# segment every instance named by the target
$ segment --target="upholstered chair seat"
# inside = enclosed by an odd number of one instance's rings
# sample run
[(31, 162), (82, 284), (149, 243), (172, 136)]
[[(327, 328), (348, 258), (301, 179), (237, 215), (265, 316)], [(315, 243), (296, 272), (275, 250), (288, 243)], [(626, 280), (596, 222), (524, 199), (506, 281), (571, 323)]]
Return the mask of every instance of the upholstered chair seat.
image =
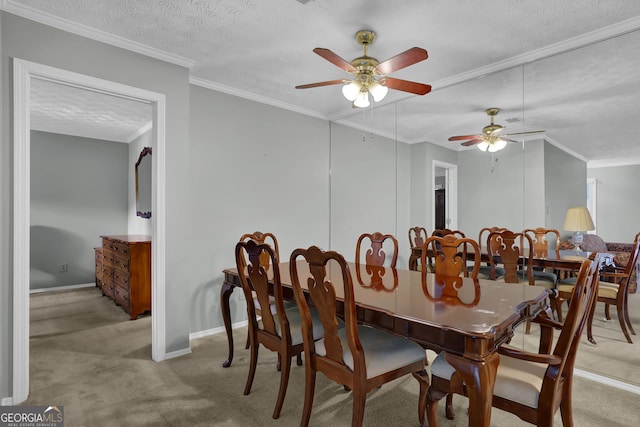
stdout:
[[(392, 371), (414, 362), (425, 360), (425, 352), (423, 348), (417, 344), (413, 342), (397, 336), (391, 335), (385, 331), (360, 324), (357, 328), (363, 351), (366, 355), (365, 360), (367, 378), (373, 378), (386, 372)], [(341, 342), (343, 350), (343, 358), (344, 362), (350, 369), (354, 369), (353, 357), (347, 343), (347, 332), (344, 327), (338, 331), (338, 336)], [(316, 340), (316, 353), (321, 356), (326, 356), (326, 351), (324, 339)]]

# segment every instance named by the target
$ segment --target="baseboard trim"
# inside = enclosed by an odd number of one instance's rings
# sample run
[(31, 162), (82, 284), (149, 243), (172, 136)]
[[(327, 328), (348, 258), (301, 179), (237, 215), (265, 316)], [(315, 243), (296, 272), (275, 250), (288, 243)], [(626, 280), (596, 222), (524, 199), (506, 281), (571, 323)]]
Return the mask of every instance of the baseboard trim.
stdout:
[[(190, 334), (189, 336), (190, 340), (204, 337), (214, 335), (220, 333), (226, 332), (224, 325), (219, 327), (210, 329), (196, 332)], [(249, 321), (245, 320), (232, 324), (232, 329), (234, 329), (247, 326)]]
[(179, 357), (184, 355), (191, 354), (192, 352), (190, 347), (188, 347), (183, 349), (167, 353), (164, 354), (164, 358), (161, 360), (173, 359), (171, 358)]
[(587, 379), (619, 389), (640, 395), (640, 386), (635, 385), (622, 381), (590, 372), (579, 369), (574, 369), (574, 375), (583, 378)]
[(96, 287), (95, 283), (84, 283), (86, 284), (69, 285), (54, 287), (45, 288), (31, 289), (29, 292), (30, 294), (48, 292), (77, 289), (88, 287)]

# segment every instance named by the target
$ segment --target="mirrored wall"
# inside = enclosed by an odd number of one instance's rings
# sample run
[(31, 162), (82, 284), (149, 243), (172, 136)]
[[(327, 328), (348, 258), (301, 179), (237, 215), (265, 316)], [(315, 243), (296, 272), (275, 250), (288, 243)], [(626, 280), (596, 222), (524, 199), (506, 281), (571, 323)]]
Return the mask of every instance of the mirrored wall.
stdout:
[[(617, 152), (618, 142), (607, 138), (608, 130), (614, 126), (630, 139), (640, 135), (640, 121), (636, 119), (640, 98), (640, 80), (623, 87), (618, 76), (636, 72), (640, 67), (640, 55), (628, 55), (630, 45), (640, 46), (640, 31), (627, 34), (551, 56), (530, 63), (444, 87), (435, 87), (429, 95), (408, 97), (401, 102), (355, 111), (352, 115), (331, 124), (330, 246), (349, 255), (360, 233), (378, 231), (395, 234), (400, 244), (399, 267), (407, 264), (410, 251), (407, 233), (410, 227), (423, 226), (432, 232), (435, 222), (436, 191), (441, 185), (434, 168), (451, 167), (452, 187), (446, 189), (455, 195), (455, 207), (447, 223), (476, 239), (482, 227), (501, 226), (516, 230), (539, 227), (557, 228), (563, 236), (569, 235), (562, 228), (567, 207), (586, 205), (586, 180), (592, 169), (587, 169), (586, 158), (621, 163), (629, 153)], [(638, 346), (626, 343), (615, 320), (599, 326), (596, 346), (583, 339), (576, 368), (640, 385), (640, 375), (634, 367)], [(506, 134), (541, 130), (545, 133), (513, 136), (505, 149), (490, 154), (471, 147), (458, 151), (458, 142), (447, 142), (449, 136), (481, 133), (491, 118), (484, 111), (489, 108), (500, 108), (495, 121), (506, 127)], [(621, 241), (631, 242), (640, 226), (627, 222), (618, 225), (617, 236), (629, 236)], [(606, 210), (599, 206), (597, 229), (608, 230), (617, 218), (601, 214)], [(603, 141), (598, 151), (581, 153), (580, 142), (588, 138)], [(517, 336), (523, 345), (535, 349), (531, 337)], [(613, 353), (622, 355), (613, 365), (610, 358)], [(620, 201), (631, 195), (620, 193)]]

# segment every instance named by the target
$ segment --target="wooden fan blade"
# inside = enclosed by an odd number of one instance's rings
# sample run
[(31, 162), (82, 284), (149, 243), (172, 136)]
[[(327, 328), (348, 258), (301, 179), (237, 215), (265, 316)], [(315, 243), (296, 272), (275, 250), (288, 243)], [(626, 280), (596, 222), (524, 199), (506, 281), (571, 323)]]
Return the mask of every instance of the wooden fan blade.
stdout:
[(310, 84), (300, 85), (299, 85), (294, 88), (299, 89), (304, 89), (330, 85), (343, 84), (348, 80), (341, 79), (339, 80), (335, 80), (320, 82)]
[(383, 84), (389, 88), (406, 92), (422, 95), (429, 93), (431, 90), (431, 86), (426, 84), (419, 83), (390, 77), (386, 77), (383, 79), (384, 83)]
[(461, 136), (453, 136), (448, 138), (448, 141), (455, 141), (471, 139), (482, 138), (482, 135), (465, 135)]
[(502, 135), (503, 136), (512, 136), (521, 135), (538, 133), (542, 133), (547, 132), (544, 130), (539, 130), (535, 131), (531, 131), (515, 133), (511, 133)]
[(463, 146), (470, 146), (475, 145), (482, 142), (484, 140), (481, 138), (475, 138), (462, 143), (460, 144)]
[(348, 72), (357, 72), (357, 69), (353, 65), (336, 54), (330, 50), (325, 48), (316, 48), (312, 50), (320, 56), (342, 69)]
[(428, 54), (426, 50), (418, 47), (414, 47), (380, 63), (375, 69), (384, 75), (388, 74), (427, 59), (428, 58)]

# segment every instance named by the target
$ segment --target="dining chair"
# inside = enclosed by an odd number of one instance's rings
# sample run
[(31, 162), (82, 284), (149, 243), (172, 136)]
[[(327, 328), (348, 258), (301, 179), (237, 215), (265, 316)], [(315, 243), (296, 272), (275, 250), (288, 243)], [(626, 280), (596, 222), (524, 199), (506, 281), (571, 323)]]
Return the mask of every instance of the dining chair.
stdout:
[[(364, 259), (364, 264), (378, 266), (387, 266), (395, 268), (398, 256), (398, 242), (394, 235), (388, 234), (383, 234), (379, 232), (372, 233), (365, 233), (359, 236), (356, 247), (356, 253), (355, 260), (356, 264), (360, 264), (363, 243), (368, 242), (368, 247), (365, 245), (366, 253)], [(387, 254), (385, 252), (385, 247), (391, 246), (391, 248), (386, 251), (392, 250), (390, 262), (385, 264)]]
[[(553, 309), (556, 312), (557, 320), (562, 323), (563, 321), (563, 316), (562, 305), (566, 302), (570, 301), (575, 286), (576, 280), (575, 275), (571, 275), (573, 276), (558, 281), (556, 289), (556, 294), (555, 299), (551, 301), (554, 305)], [(597, 253), (595, 252), (591, 252), (588, 257), (592, 261), (596, 259)], [(595, 302), (594, 305), (595, 308)]]
[[(496, 231), (504, 231), (508, 228), (494, 226), (492, 227), (485, 227), (480, 230), (477, 242), (482, 254), (483, 243), (486, 239), (485, 234)], [(479, 270), (479, 277), (483, 279), (490, 279), (491, 266), (488, 262), (483, 265), (481, 263)], [(496, 266), (496, 275), (499, 277), (504, 276), (504, 270), (502, 267)], [(495, 253), (496, 248), (496, 244), (495, 239), (493, 239), (493, 249)]]
[[(272, 248), (279, 259), (279, 250), (278, 241), (274, 234), (269, 232), (265, 233), (258, 231), (254, 231), (256, 232), (243, 234), (238, 241), (244, 241), (253, 240), (258, 243), (269, 244)], [(261, 264), (269, 274), (273, 274), (269, 256), (265, 252), (260, 255)], [(252, 293), (252, 298), (246, 300), (254, 302), (257, 316), (261, 316), (261, 307), (254, 293)], [(247, 338), (245, 348), (249, 349), (250, 345), (249, 336)], [(273, 306), (273, 296), (270, 299), (270, 306)], [(288, 301), (285, 301), (285, 305), (291, 305), (292, 303)], [(301, 363), (301, 357), (298, 362)]]
[[(560, 258), (560, 243), (561, 239), (559, 231), (556, 229), (548, 229), (543, 227), (539, 227), (534, 229), (525, 229), (523, 233), (528, 234), (531, 238), (533, 245), (528, 249), (533, 251), (533, 258), (545, 258), (549, 257), (549, 252), (552, 248), (556, 258)], [(548, 281), (554, 288), (557, 284), (558, 276), (554, 271), (548, 271), (542, 268), (533, 268), (533, 274), (535, 279)], [(550, 247), (550, 238), (554, 239), (554, 243), (553, 248)]]
[(447, 235), (454, 235), (459, 238), (464, 238), (466, 237), (464, 233), (462, 231), (458, 230), (453, 230), (446, 228), (444, 229), (436, 229), (432, 232), (431, 236), (436, 236), (443, 237)]
[[(428, 383), (428, 375), (425, 370), (426, 354), (421, 346), (409, 340), (380, 329), (358, 324), (353, 284), (349, 266), (342, 255), (334, 251), (324, 251), (315, 246), (294, 250), (290, 258), (290, 274), (294, 293), (301, 315), (305, 362), (305, 393), (301, 427), (309, 424), (314, 399), (316, 372), (320, 372), (353, 393), (352, 427), (363, 426), (365, 403), (368, 392), (388, 382), (411, 373), (419, 382), (418, 412), (420, 424), (424, 426)], [(317, 308), (324, 329), (324, 338), (316, 341), (313, 335), (314, 321), (309, 313), (311, 304)], [(338, 328), (339, 307), (343, 307), (344, 328)], [(298, 260), (307, 261), (299, 266)], [(340, 301), (336, 295), (343, 295)], [(309, 303), (305, 297), (308, 293)]]
[[(442, 237), (438, 236), (431, 236), (424, 242), (422, 253), (421, 265), (429, 265), (431, 271), (438, 276), (451, 278), (468, 277), (477, 278), (480, 265), (480, 250), (478, 244), (472, 239), (464, 237), (458, 237), (452, 233)], [(423, 276), (426, 275), (426, 269), (423, 269)], [(468, 266), (468, 261), (472, 261), (472, 265)], [(469, 248), (473, 251), (470, 255)]]
[[(286, 393), (291, 365), (291, 357), (300, 355), (304, 349), (301, 330), (300, 314), (296, 306), (285, 308), (278, 265), (279, 259), (275, 251), (269, 244), (249, 240), (237, 242), (235, 250), (236, 265), (239, 272), (247, 271), (239, 275), (243, 291), (247, 301), (256, 298), (261, 307), (272, 307), (272, 310), (262, 310), (259, 322), (255, 304), (247, 304), (249, 330), (250, 352), (251, 356), (248, 376), (243, 395), (248, 395), (251, 390), (256, 370), (259, 346), (261, 344), (268, 349), (278, 353), (278, 364), (281, 372), (280, 385), (275, 407), (272, 415), (274, 419), (279, 418)], [(309, 333), (317, 339), (322, 337), (322, 325), (318, 322)], [(270, 275), (265, 266), (265, 256), (269, 258), (269, 263), (274, 267)], [(310, 310), (309, 316), (317, 317), (316, 310)], [(273, 285), (273, 298), (270, 294), (271, 281)]]
[[(604, 270), (600, 272), (600, 280), (597, 295), (597, 302), (601, 302), (605, 303), (605, 314), (607, 319), (611, 320), (610, 311), (610, 306), (613, 305), (616, 307), (618, 319), (621, 329), (628, 343), (633, 344), (630, 334), (636, 335), (629, 316), (628, 302), (629, 284), (632, 274), (638, 260), (640, 250), (639, 233), (635, 235), (631, 256), (628, 263), (624, 268), (613, 268), (614, 271), (610, 271)], [(589, 341), (595, 344), (595, 340), (592, 334), (592, 324), (595, 310), (595, 306), (590, 314), (587, 326), (587, 334)]]
[[(493, 407), (512, 413), (527, 422), (539, 426), (552, 427), (555, 413), (560, 409), (564, 426), (573, 426), (572, 405), (572, 383), (575, 360), (582, 333), (595, 298), (598, 279), (598, 261), (584, 260), (581, 266), (565, 322), (561, 323), (545, 316), (539, 316), (533, 320), (541, 326), (540, 340), (538, 353), (532, 353), (507, 345), (499, 346), (500, 361), (497, 370), (492, 401)], [(439, 400), (446, 395), (454, 394), (467, 395), (467, 390), (458, 373), (447, 361), (445, 352), (440, 352), (431, 365), (431, 383), (427, 396), (427, 414), (429, 425), (437, 425), (437, 405)], [(554, 347), (553, 345), (553, 329), (561, 330)], [(447, 407), (446, 414), (447, 418), (453, 419), (451, 408)]]

